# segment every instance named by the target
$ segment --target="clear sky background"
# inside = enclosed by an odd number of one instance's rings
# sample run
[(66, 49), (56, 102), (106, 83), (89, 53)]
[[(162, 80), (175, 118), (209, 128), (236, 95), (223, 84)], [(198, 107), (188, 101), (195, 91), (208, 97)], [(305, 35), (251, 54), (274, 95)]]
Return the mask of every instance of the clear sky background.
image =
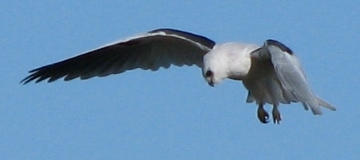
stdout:
[[(360, 159), (360, 124), (359, 120), (360, 70), (360, 17), (359, 2), (351, 1), (249, 1), (168, 1), (164, 0), (140, 1), (74, 1), (64, 0), (60, 2), (36, 0), (32, 1), (2, 1), (0, 7), (0, 57), (1, 88), (0, 105), (0, 159), (210, 159)], [(315, 93), (338, 108), (336, 112), (324, 109), (322, 116), (314, 116), (299, 104), (281, 105), (280, 109), (283, 119), (280, 125), (260, 123), (256, 116), (256, 104), (245, 104), (246, 92), (241, 82), (228, 80), (213, 88), (209, 87), (201, 75), (201, 70), (196, 67), (172, 67), (167, 70), (161, 69), (157, 72), (136, 70), (117, 75), (83, 81), (77, 79), (69, 82), (44, 83), (23, 85), (19, 84), (20, 80), (29, 74), (26, 72), (40, 66), (68, 58), (111, 42), (151, 30), (165, 27), (174, 28), (192, 32), (206, 36), (218, 42), (235, 41), (262, 44), (266, 39), (271, 38), (281, 41), (295, 51), (301, 61), (310, 83)], [(271, 112), (271, 106), (266, 106), (267, 110)]]

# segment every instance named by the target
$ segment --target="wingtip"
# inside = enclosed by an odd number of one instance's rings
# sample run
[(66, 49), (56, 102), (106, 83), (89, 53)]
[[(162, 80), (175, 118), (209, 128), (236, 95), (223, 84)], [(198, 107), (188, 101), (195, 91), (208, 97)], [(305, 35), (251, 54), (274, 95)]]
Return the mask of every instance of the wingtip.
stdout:
[(25, 85), (31, 81), (33, 81), (31, 79), (32, 75), (30, 75), (24, 78), (19, 82), (20, 84)]
[(24, 81), (26, 80), (24, 79), (20, 81), (19, 84), (24, 85), (28, 84)]

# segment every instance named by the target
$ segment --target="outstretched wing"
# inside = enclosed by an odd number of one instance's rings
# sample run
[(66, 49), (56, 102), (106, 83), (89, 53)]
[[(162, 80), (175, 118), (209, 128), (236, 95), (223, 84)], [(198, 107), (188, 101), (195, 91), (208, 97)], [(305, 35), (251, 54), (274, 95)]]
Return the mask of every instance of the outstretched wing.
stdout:
[(78, 77), (81, 79), (87, 79), (96, 76), (102, 77), (112, 74), (116, 74), (124, 72), (128, 70), (139, 68), (147, 70), (158, 70), (160, 67), (167, 68), (172, 64), (178, 66), (189, 65), (196, 65), (202, 68), (203, 62), (203, 56), (215, 46), (215, 42), (205, 37), (182, 31), (171, 29), (157, 29), (142, 35), (130, 38), (124, 41), (117, 42), (85, 53), (53, 64), (48, 65), (29, 71), (30, 74), (20, 82), (25, 84), (31, 81), (35, 80), (36, 83), (47, 79), (49, 83), (63, 77), (65, 81), (71, 80)]
[[(311, 89), (307, 81), (303, 71), (298, 60), (292, 51), (287, 47), (283, 44), (277, 41), (273, 40), (267, 40), (263, 47), (251, 53), (252, 58), (263, 60), (263, 62), (267, 62), (271, 61), (271, 65), (275, 71), (271, 77), (276, 77), (278, 82), (280, 83), (279, 88), (274, 90), (281, 91), (282, 95), (271, 96), (271, 98), (276, 97), (282, 98), (275, 101), (277, 101), (300, 102), (302, 103), (305, 109), (311, 109), (314, 114), (322, 114), (319, 105), (335, 111), (335, 107), (327, 103), (316, 96)], [(249, 98), (253, 97), (250, 93)]]

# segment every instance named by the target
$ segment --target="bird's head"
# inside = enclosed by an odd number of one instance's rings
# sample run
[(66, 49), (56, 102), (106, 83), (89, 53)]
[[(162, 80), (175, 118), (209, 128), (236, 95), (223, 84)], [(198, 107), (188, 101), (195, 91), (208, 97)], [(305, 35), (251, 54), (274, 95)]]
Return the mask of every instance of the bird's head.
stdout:
[(225, 59), (222, 58), (215, 54), (216, 55), (209, 53), (204, 57), (204, 65), (202, 69), (204, 79), (206, 80), (209, 85), (213, 87), (224, 79), (227, 78), (228, 78), (227, 69), (228, 68)]
[(204, 56), (203, 61), (203, 65), (202, 69), (203, 73), (203, 76), (210, 86), (213, 86), (220, 82), (226, 78), (237, 80), (240, 80), (246, 76), (250, 68), (250, 62), (249, 53), (253, 50), (259, 47), (255, 45), (242, 44), (236, 43), (225, 43), (223, 44), (216, 45), (213, 49)]

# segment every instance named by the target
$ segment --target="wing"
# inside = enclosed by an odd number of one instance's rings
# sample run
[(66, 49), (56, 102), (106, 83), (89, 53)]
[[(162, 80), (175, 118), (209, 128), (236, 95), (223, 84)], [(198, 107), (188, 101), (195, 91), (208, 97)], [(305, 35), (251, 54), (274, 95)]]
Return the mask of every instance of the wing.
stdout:
[(30, 74), (20, 82), (25, 84), (31, 81), (35, 80), (36, 83), (47, 79), (49, 83), (63, 77), (65, 81), (71, 80), (78, 77), (81, 79), (87, 79), (96, 76), (102, 77), (108, 75), (121, 73), (130, 70), (139, 68), (147, 70), (158, 70), (160, 67), (167, 68), (172, 64), (178, 66), (189, 65), (196, 65), (202, 68), (203, 62), (203, 56), (215, 46), (215, 42), (205, 37), (182, 31), (171, 29), (157, 29), (142, 35), (130, 38), (124, 41), (113, 43), (71, 58), (52, 64), (48, 65), (29, 71)]
[[(335, 111), (335, 107), (327, 103), (316, 96), (311, 89), (302, 70), (299, 62), (292, 51), (287, 47), (281, 43), (277, 41), (273, 40), (267, 40), (263, 47), (251, 53), (252, 58), (267, 61), (271, 61), (272, 66), (274, 71), (274, 75), (269, 77), (276, 77), (277, 80), (273, 81), (278, 81), (281, 88), (275, 89), (278, 92), (270, 91), (275, 87), (268, 89), (270, 94), (275, 93), (279, 94), (279, 91), (281, 91), (283, 95), (277, 95), (277, 101), (285, 100), (286, 101), (301, 102), (306, 110), (307, 109), (310, 108), (314, 114), (322, 114), (319, 105)], [(249, 95), (251, 101), (252, 95)], [(273, 98), (274, 96), (270, 97)]]

